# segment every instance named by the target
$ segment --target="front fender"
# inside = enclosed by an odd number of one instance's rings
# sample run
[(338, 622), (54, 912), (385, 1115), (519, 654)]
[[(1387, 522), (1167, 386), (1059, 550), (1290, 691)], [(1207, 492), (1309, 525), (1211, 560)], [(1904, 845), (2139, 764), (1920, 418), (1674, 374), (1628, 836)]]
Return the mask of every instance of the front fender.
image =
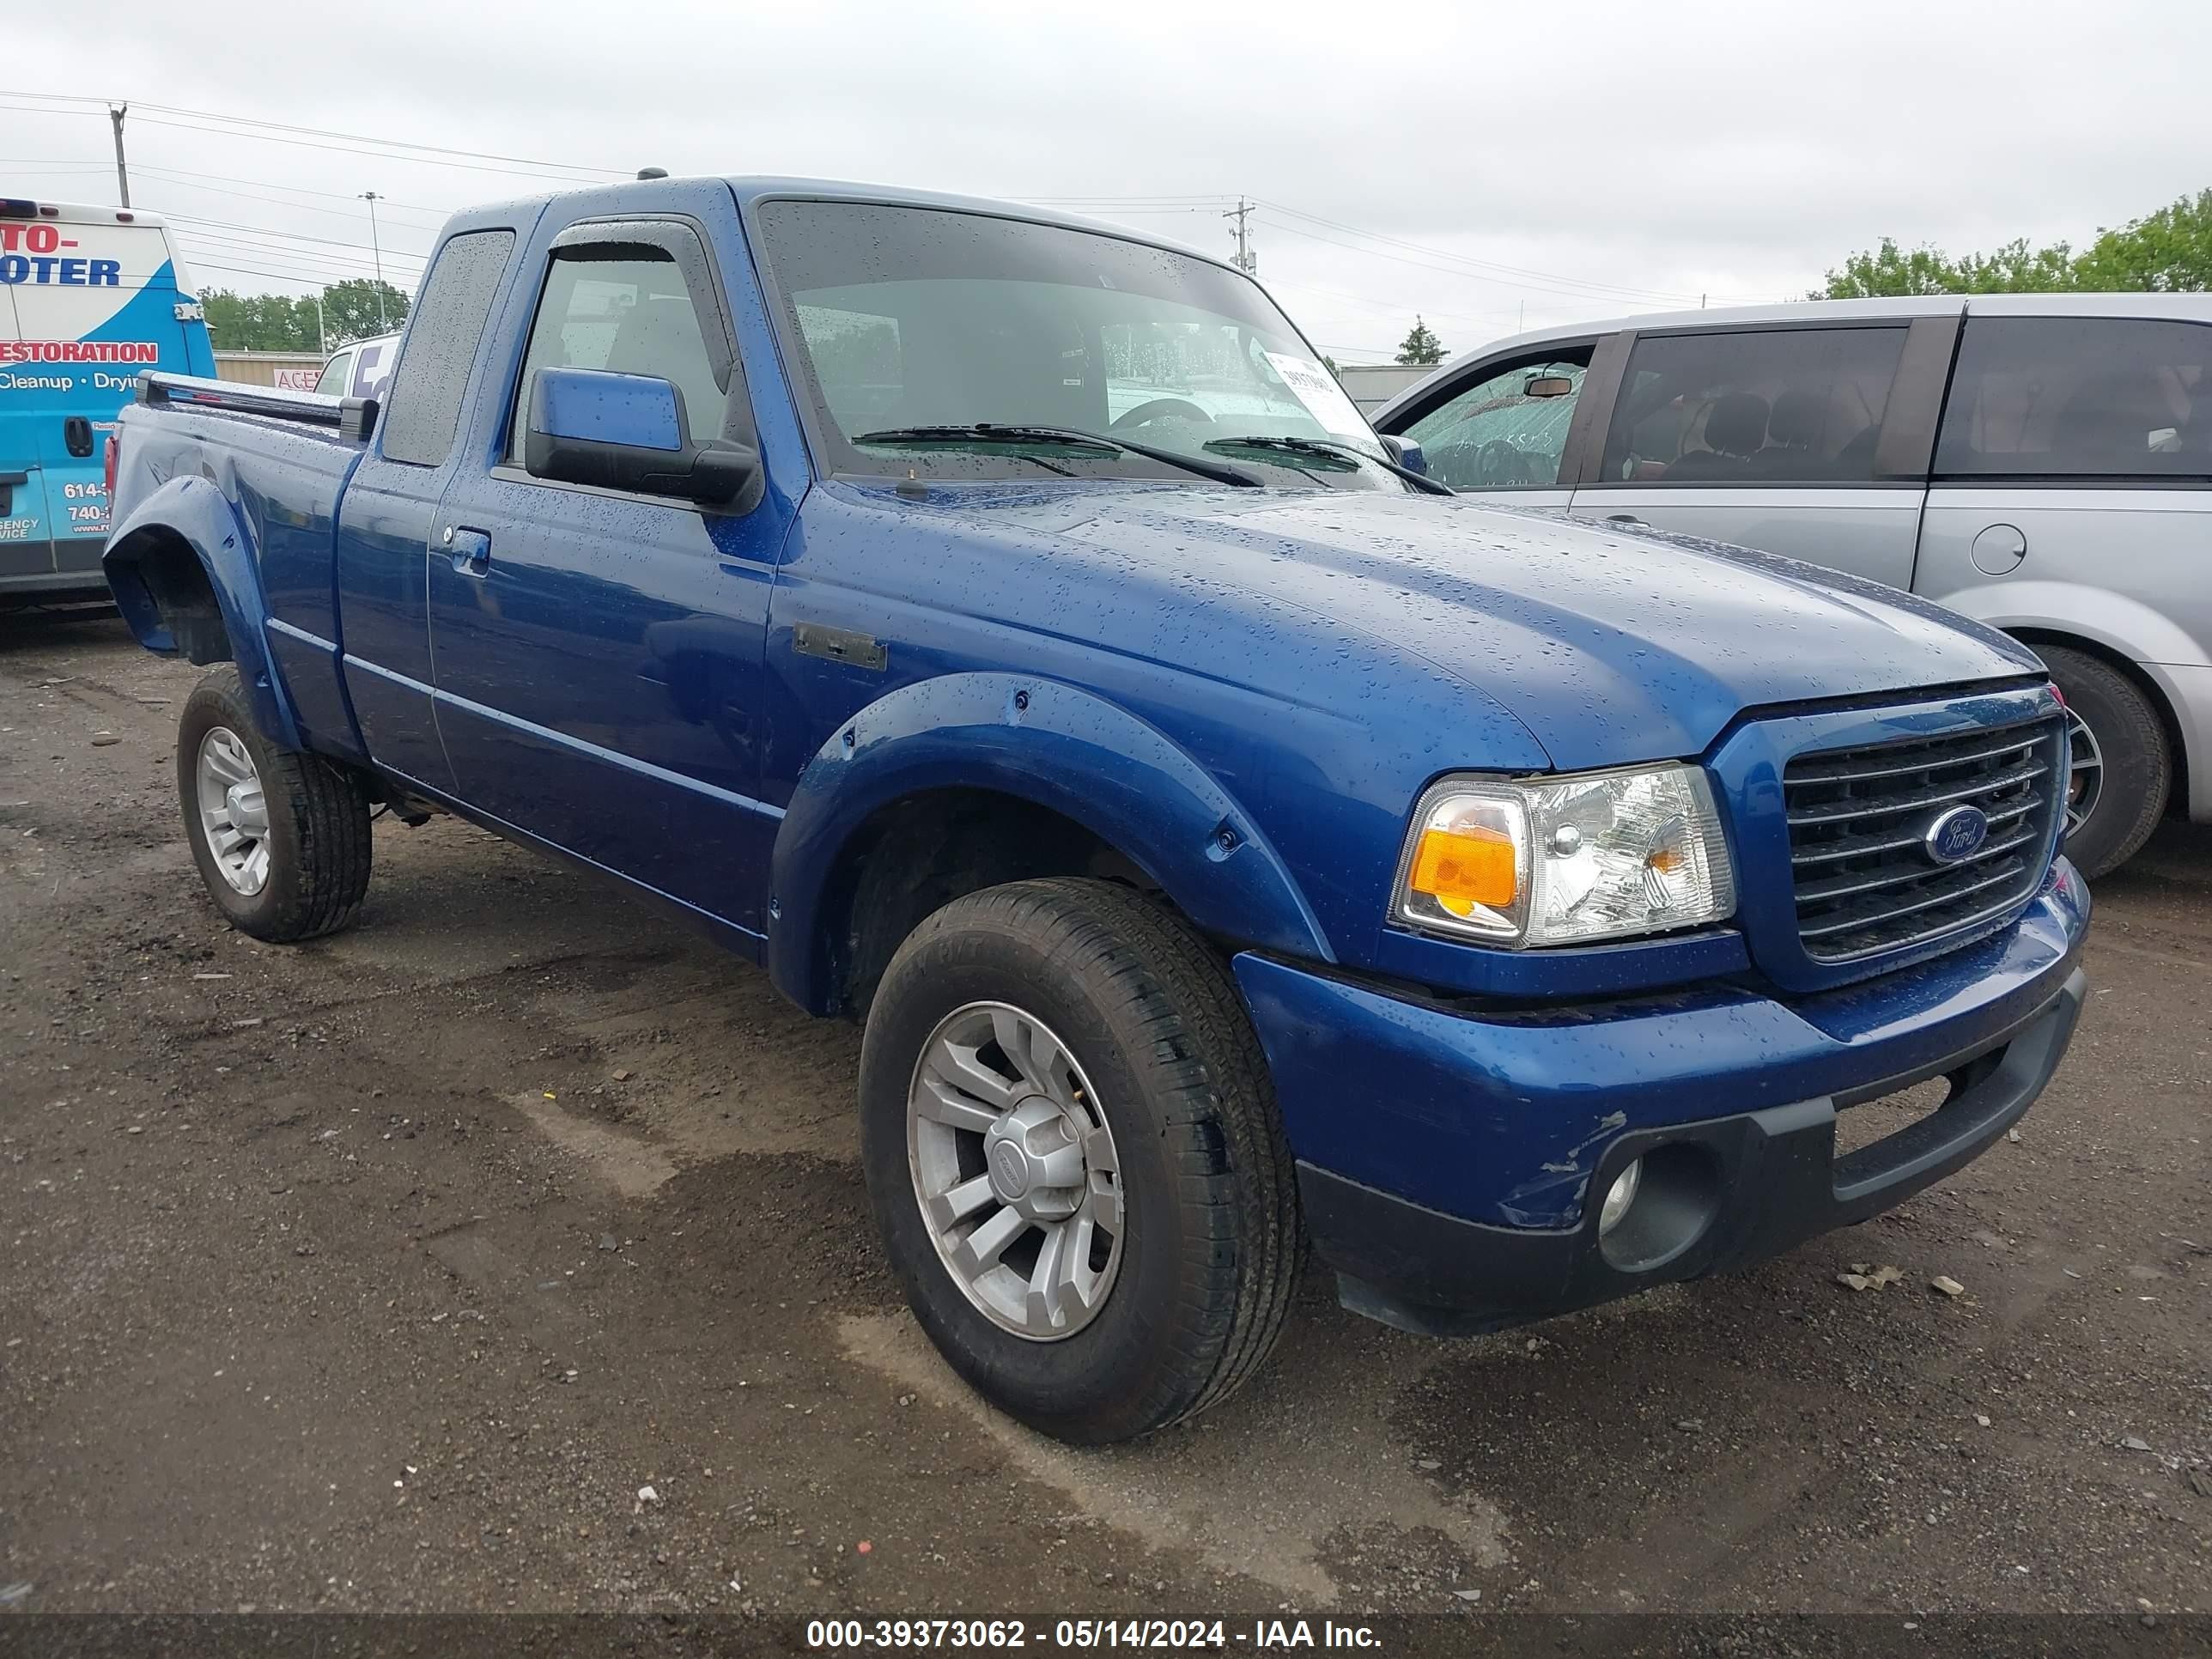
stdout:
[(1092, 693), (1036, 677), (975, 672), (920, 681), (891, 692), (843, 723), (801, 772), (774, 849), (767, 963), (776, 986), (805, 1007), (825, 1006), (823, 956), (815, 947), (823, 903), (848, 842), (878, 810), (903, 797), (944, 788), (977, 787), (1029, 800), (1079, 823), (1133, 860), (1197, 926), (1258, 946), (1315, 960), (1334, 961), (1333, 951), (1287, 866), (1241, 805), (1202, 767), (1157, 729)]
[[(203, 477), (173, 477), (137, 503), (114, 528), (102, 556), (103, 570), (120, 611), (143, 647), (158, 654), (184, 657), (198, 663), (234, 659), (248, 696), (258, 728), (270, 739), (289, 749), (302, 747), (289, 698), (269, 653), (263, 623), (268, 612), (251, 533), (220, 488)], [(179, 544), (197, 562), (206, 594), (177, 569)], [(206, 595), (211, 597), (228, 650), (222, 651), (203, 609)]]

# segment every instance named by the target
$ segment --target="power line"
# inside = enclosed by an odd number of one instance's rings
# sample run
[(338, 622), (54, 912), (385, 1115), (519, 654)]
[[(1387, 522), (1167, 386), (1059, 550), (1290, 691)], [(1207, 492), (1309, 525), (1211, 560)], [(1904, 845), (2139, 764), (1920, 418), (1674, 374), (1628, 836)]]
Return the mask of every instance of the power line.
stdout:
[[(211, 228), (360, 252), (374, 252), (370, 245), (280, 230), (271, 228), (204, 218), (193, 216), (172, 213), (163, 216), (173, 222), (208, 227)], [(405, 257), (419, 261), (428, 256), (407, 251), (396, 251), (392, 257)]]
[(324, 287), (354, 282), (368, 283), (372, 280), (369, 271), (356, 268), (324, 268), (270, 257), (265, 251), (181, 243), (179, 249), (190, 266), (223, 264), (281, 276), (288, 280)]
[(1595, 295), (1578, 290), (1499, 278), (1458, 265), (1448, 264), (1384, 249), (1362, 246), (1334, 236), (1273, 219), (1262, 220), (1273, 228), (1286, 234), (1335, 246), (1372, 258), (1379, 258), (1466, 280), (1489, 280), (1507, 287), (1522, 288), (1584, 301), (1597, 301), (1608, 304), (1652, 303), (1648, 298), (1640, 301), (1627, 301), (1620, 296)]
[(1448, 322), (1461, 323), (1477, 329), (1491, 327), (1494, 323), (1515, 315), (1506, 312), (1456, 313), (1422, 304), (1389, 301), (1356, 295), (1341, 289), (1279, 278), (1269, 278), (1267, 284), (1270, 289), (1286, 289), (1324, 295), (1336, 301), (1401, 318), (1408, 314), (1434, 315)]
[[(1760, 303), (1757, 299), (1644, 289), (1499, 264), (1352, 226), (1279, 203), (1269, 203), (1277, 210), (1316, 223), (1400, 247), (1464, 264), (1510, 287), (1527, 287), (1569, 297), (1666, 302), (1680, 307), (1717, 297), (1725, 302)], [(1543, 284), (1568, 284), (1565, 289)]]
[[(1297, 225), (1262, 217), (1276, 229), (1371, 258), (1387, 258), (1420, 269), (1586, 301), (1689, 305), (1698, 296), (1586, 279), (1483, 259), (1365, 228), (1272, 200), (1253, 202), (1217, 192), (1094, 195), (1030, 198), (1039, 205), (1057, 205), (1089, 212), (1148, 216), (1177, 216), (1214, 210), (1233, 200), (1230, 216), (1237, 220), (1238, 250), (1235, 264), (1251, 269), (1249, 219), (1260, 206), (1303, 222)], [(623, 179), (629, 170), (405, 141), (176, 106), (140, 103), (136, 111), (145, 124), (215, 136), (568, 184), (594, 182), (586, 174)], [(0, 106), (35, 113), (106, 112), (107, 100), (86, 95), (0, 89), (0, 98), (28, 100)], [(254, 185), (344, 201), (350, 196), (178, 169), (142, 168), (142, 173)], [(328, 214), (341, 210), (262, 197), (277, 204)], [(417, 205), (406, 210), (436, 216), (445, 210)], [(250, 197), (251, 191), (217, 191)]]
[[(360, 217), (358, 210), (323, 207), (309, 203), (289, 201), (253, 191), (222, 188), (219, 185), (198, 182), (204, 179), (222, 179), (233, 184), (261, 183), (254, 180), (234, 179), (226, 176), (188, 173), (184, 170), (140, 164), (138, 173), (179, 184), (182, 187), (285, 206), (290, 209), (340, 216), (356, 222)], [(388, 212), (396, 210), (430, 216), (433, 225), (420, 228), (434, 228), (458, 210), (422, 207), (390, 202), (380, 196), (380, 206)], [(267, 183), (264, 189), (295, 191), (350, 203), (359, 199), (355, 195)]]
[[(606, 174), (617, 179), (632, 176), (633, 169), (574, 164), (385, 138), (161, 104), (140, 103), (140, 109), (221, 124), (372, 146), (388, 150), (420, 152), (425, 155), (502, 162), (544, 172)], [(48, 94), (0, 88), (0, 97), (25, 98), (51, 104), (104, 106), (107, 100), (80, 94)]]
[(204, 240), (194, 237), (179, 242), (180, 250), (194, 265), (211, 259), (248, 259), (264, 265), (281, 265), (301, 280), (313, 278), (325, 283), (370, 279), (373, 273), (362, 265), (343, 264), (317, 258), (296, 258), (270, 248), (215, 239)]

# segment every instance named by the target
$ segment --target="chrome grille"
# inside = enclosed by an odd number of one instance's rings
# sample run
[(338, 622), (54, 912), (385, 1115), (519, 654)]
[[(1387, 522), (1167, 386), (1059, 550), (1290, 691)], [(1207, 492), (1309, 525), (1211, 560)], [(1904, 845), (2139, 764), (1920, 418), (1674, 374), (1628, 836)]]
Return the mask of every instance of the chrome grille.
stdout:
[[(2028, 897), (2042, 879), (2054, 824), (2063, 726), (2055, 719), (1801, 755), (1787, 763), (1784, 781), (1800, 933), (1807, 955), (1820, 962), (1845, 961), (1904, 948), (1994, 918)], [(1933, 823), (1957, 805), (1978, 808), (1986, 819), (1986, 838), (1956, 862), (1940, 862), (1925, 846)]]

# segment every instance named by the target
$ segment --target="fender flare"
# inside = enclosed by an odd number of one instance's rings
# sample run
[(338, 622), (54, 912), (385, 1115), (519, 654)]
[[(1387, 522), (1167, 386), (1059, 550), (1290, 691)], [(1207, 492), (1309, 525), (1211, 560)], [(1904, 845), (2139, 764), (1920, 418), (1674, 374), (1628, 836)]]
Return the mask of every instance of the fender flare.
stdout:
[(179, 640), (164, 619), (161, 600), (146, 579), (141, 561), (169, 537), (183, 541), (197, 559), (214, 598), (258, 727), (263, 735), (288, 750), (302, 748), (289, 696), (268, 648), (262, 622), (269, 614), (254, 545), (248, 528), (222, 491), (209, 479), (193, 476), (171, 478), (146, 497), (112, 532), (102, 557), (103, 570), (121, 612), (142, 646), (156, 653), (206, 662), (220, 659), (190, 649), (193, 641)]
[(1334, 959), (1321, 927), (1285, 862), (1243, 807), (1203, 767), (1158, 729), (1093, 693), (1062, 683), (1005, 672), (962, 672), (917, 682), (892, 691), (842, 722), (801, 772), (773, 849), (767, 965), (776, 987), (806, 1008), (827, 1006), (827, 954), (817, 948), (822, 908), (851, 839), (878, 810), (903, 797), (945, 788), (978, 787), (1026, 800), (1075, 821), (1131, 860), (1201, 928), (1311, 959)]

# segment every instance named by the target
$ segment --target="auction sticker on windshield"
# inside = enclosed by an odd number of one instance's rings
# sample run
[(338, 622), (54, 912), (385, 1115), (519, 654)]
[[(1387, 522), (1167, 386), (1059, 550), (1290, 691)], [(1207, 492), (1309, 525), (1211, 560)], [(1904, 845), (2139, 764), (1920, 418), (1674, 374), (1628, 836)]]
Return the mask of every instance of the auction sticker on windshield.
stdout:
[(1348, 395), (1324, 366), (1308, 358), (1267, 351), (1265, 357), (1278, 376), (1327, 433), (1368, 439), (1370, 428)]

